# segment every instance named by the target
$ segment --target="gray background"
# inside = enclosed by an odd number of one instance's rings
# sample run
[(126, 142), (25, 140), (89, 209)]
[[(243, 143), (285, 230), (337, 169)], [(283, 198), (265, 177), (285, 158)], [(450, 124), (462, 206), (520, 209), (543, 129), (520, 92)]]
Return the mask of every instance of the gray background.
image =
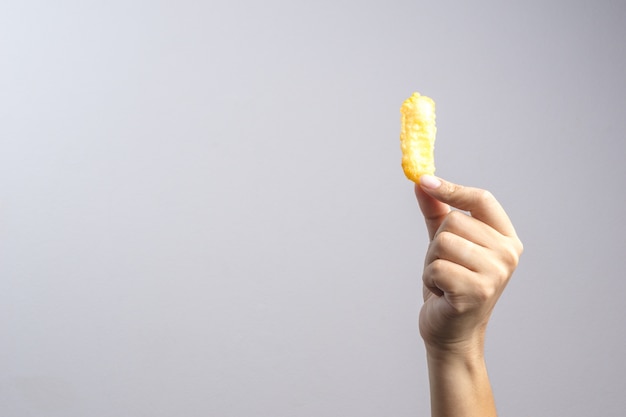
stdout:
[(4, 416), (360, 416), (423, 416), (429, 413), (424, 351), (415, 325), (421, 302), (421, 267), (427, 239), (411, 187), (400, 170), (399, 106), (416, 89), (438, 102), (437, 174), (450, 180), (491, 190), (508, 210), (526, 247), (522, 262), (495, 313), (488, 336), (488, 362), (502, 416), (622, 416), (626, 407), (625, 312), (626, 228), (624, 220), (626, 101), (626, 4), (622, 1), (429, 2), (389, 1), (273, 1), (195, 1), (12, 1), (0, 3), (0, 414)]

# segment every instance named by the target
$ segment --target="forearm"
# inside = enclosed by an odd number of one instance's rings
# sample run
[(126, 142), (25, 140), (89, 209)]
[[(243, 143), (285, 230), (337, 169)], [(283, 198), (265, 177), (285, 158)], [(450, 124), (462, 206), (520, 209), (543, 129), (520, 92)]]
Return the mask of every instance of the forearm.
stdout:
[(427, 351), (428, 355), (428, 363), (431, 394), (431, 417), (496, 417), (496, 410), (482, 350), (463, 354), (438, 352), (431, 349)]

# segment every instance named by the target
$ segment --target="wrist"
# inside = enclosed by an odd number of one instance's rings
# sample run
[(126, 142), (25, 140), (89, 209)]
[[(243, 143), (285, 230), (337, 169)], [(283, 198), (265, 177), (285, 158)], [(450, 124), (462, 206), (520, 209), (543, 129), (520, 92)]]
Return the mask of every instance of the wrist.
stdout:
[(433, 349), (426, 349), (428, 368), (432, 371), (441, 372), (444, 374), (449, 372), (456, 375), (463, 375), (470, 376), (476, 373), (482, 373), (486, 370), (486, 365), (484, 353), (483, 349), (472, 350), (456, 351)]
[(442, 341), (434, 341), (424, 340), (426, 350), (428, 358), (434, 360), (448, 360), (452, 359), (461, 360), (467, 360), (484, 359), (485, 334), (483, 330), (463, 339)]

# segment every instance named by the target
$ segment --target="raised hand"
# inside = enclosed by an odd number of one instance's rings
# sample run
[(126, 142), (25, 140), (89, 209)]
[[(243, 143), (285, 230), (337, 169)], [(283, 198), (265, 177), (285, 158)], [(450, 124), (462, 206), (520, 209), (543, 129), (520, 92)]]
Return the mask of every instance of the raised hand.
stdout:
[[(492, 194), (484, 190), (457, 185), (431, 176), (422, 176), (415, 190), (420, 207), (424, 216), (431, 241), (426, 256), (423, 275), (424, 293), (424, 304), (420, 313), (419, 327), (428, 352), (433, 400), (433, 416), (454, 416), (495, 415), (495, 410), (484, 363), (483, 355), (485, 331), (494, 306), (505, 288), (518, 263), (523, 247), (507, 214)], [(464, 405), (444, 401), (450, 395), (463, 397), (469, 400), (465, 408), (454, 408)]]

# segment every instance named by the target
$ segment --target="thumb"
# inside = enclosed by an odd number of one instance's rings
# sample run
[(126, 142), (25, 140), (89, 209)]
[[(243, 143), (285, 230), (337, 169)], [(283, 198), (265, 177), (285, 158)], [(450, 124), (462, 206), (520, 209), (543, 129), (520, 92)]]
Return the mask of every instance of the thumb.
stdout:
[(415, 192), (419, 206), (424, 217), (430, 240), (432, 241), (441, 224), (451, 209), (449, 205), (438, 200), (426, 192), (420, 184), (415, 184)]
[(455, 184), (436, 177), (428, 175), (424, 175), (420, 178), (419, 187), (424, 193), (438, 201), (458, 209), (468, 211), (475, 218), (490, 226), (499, 232), (507, 236), (517, 236), (511, 222), (501, 205), (489, 191)]

